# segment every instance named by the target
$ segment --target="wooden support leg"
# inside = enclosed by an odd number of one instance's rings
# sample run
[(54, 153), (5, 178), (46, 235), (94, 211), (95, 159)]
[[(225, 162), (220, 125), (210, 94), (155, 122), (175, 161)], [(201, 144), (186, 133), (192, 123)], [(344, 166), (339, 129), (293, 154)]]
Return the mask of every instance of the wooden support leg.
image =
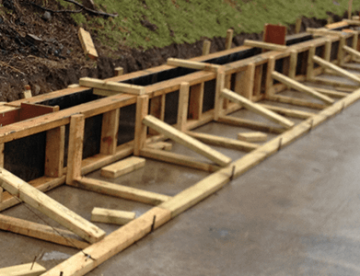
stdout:
[(214, 120), (217, 120), (220, 115), (221, 117), (223, 110), (223, 106), (224, 98), (220, 96), (223, 89), (225, 85), (225, 72), (221, 69), (220, 68), (217, 72), (216, 85), (215, 104), (215, 109)]
[(331, 40), (327, 40), (325, 44), (325, 49), (324, 58), (325, 60), (330, 62), (331, 56), (331, 52), (332, 44)]
[(312, 44), (308, 52), (307, 70), (306, 75), (306, 80), (311, 80), (314, 76), (313, 72), (314, 68), (314, 63), (313, 58), (315, 55), (315, 46), (313, 45)]
[[(270, 57), (268, 61), (267, 73), (266, 80), (266, 84), (265, 93), (266, 95), (270, 95), (274, 94), (273, 88), (273, 84), (274, 84), (272, 76), (272, 72), (274, 72), (275, 68), (275, 61), (274, 57)], [(251, 100), (251, 98), (248, 99)], [(250, 81), (252, 80), (247, 80)]]
[(71, 116), (70, 124), (69, 139), (68, 154), (67, 167), (66, 184), (70, 184), (77, 179), (81, 177), (81, 168), (83, 148), (84, 131), (85, 123), (85, 119), (83, 114), (79, 114)]
[(195, 85), (190, 88), (189, 113), (189, 115), (188, 113), (190, 119), (197, 120), (201, 119), (203, 105), (204, 91), (204, 83), (200, 83), (200, 84)]
[(110, 111), (103, 114), (102, 125), (101, 139), (100, 146), (100, 153), (104, 154), (109, 155), (115, 154), (117, 145), (117, 140), (119, 124), (119, 117), (120, 111), (119, 109), (115, 109)]
[(148, 115), (149, 96), (145, 95), (137, 97), (136, 114), (135, 129), (134, 142), (134, 153), (135, 157), (140, 155), (140, 151), (144, 146), (146, 141), (147, 129), (146, 125), (142, 124), (143, 119)]
[(186, 130), (186, 126), (188, 110), (189, 92), (189, 83), (185, 82), (184, 82), (180, 84), (179, 101), (178, 113), (177, 122), (177, 127), (180, 131), (184, 131)]
[(262, 76), (263, 74), (263, 65), (260, 65), (255, 68), (254, 85), (254, 95), (255, 97), (260, 95), (261, 93)]
[(228, 29), (227, 31), (226, 40), (225, 46), (225, 50), (227, 50), (231, 49), (233, 36), (233, 31), (232, 29)]
[(294, 79), (295, 79), (296, 75), (297, 62), (298, 56), (298, 52), (296, 50), (292, 50), (290, 56), (290, 63), (289, 74), (289, 78)]
[(345, 36), (341, 36), (340, 39), (339, 43), (338, 58), (338, 63), (340, 67), (344, 62), (344, 52), (343, 48), (346, 44), (346, 40)]
[[(229, 75), (225, 75), (225, 88), (230, 89), (231, 89), (231, 74), (227, 74)], [(227, 109), (229, 105), (229, 101), (228, 99), (224, 99), (223, 105), (223, 109), (225, 110)]]
[(59, 177), (63, 175), (64, 154), (65, 140), (65, 125), (57, 128), (47, 131), (46, 138), (46, 147), (45, 172), (45, 176), (52, 177)]
[(243, 71), (236, 73), (235, 78), (235, 89), (234, 87), (235, 92), (250, 100), (251, 100), (253, 91), (254, 84), (255, 70), (255, 65), (254, 63), (250, 63), (245, 71)]

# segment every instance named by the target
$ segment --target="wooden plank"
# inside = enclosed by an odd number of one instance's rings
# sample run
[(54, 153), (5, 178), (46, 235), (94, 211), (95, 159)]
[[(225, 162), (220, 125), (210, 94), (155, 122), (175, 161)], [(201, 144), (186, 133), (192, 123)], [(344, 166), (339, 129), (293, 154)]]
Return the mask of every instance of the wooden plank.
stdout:
[(244, 46), (260, 48), (273, 51), (278, 51), (282, 52), (287, 50), (289, 48), (286, 46), (276, 44), (263, 42), (259, 41), (250, 40), (246, 39), (244, 42)]
[(105, 154), (114, 154), (116, 151), (118, 134), (119, 124), (120, 109), (114, 109), (114, 110), (107, 112), (103, 114), (102, 123), (101, 135), (100, 148), (100, 153)]
[(246, 133), (238, 133), (237, 138), (238, 140), (250, 142), (263, 142), (267, 140), (268, 135), (264, 133), (260, 132), (250, 132)]
[(158, 142), (154, 143), (146, 144), (146, 147), (151, 149), (162, 150), (171, 151), (172, 149), (172, 143), (162, 142)]
[(344, 50), (343, 48), (346, 44), (346, 38), (343, 34), (340, 38), (338, 50), (338, 55), (337, 60), (339, 65), (341, 66), (344, 62)]
[(330, 29), (334, 29), (343, 27), (347, 27), (350, 25), (345, 21), (347, 20), (342, 20), (344, 21), (340, 21), (335, 23), (325, 25), (325, 28)]
[(331, 56), (332, 42), (331, 40), (327, 40), (325, 44), (324, 57), (325, 60), (330, 62)]
[(314, 55), (313, 60), (317, 63), (322, 67), (325, 68), (330, 69), (336, 72), (340, 75), (349, 79), (355, 82), (360, 83), (360, 78), (357, 76), (353, 74), (348, 72), (340, 67), (325, 60), (317, 56), (315, 56)]
[(315, 103), (300, 99), (291, 97), (278, 95), (273, 95), (275, 96), (270, 96), (266, 98), (267, 100), (277, 102), (289, 104), (297, 106), (306, 107), (315, 109), (319, 109), (321, 110), (326, 108), (326, 105)]
[(243, 106), (243, 107), (260, 115), (264, 117), (281, 125), (286, 128), (290, 128), (295, 125), (294, 124), (294, 123), (287, 119), (261, 106), (248, 100), (245, 98), (227, 89), (223, 89), (221, 95), (234, 102), (238, 103)]
[[(171, 219), (171, 215), (170, 211), (155, 207), (136, 219), (108, 235), (100, 242), (92, 245), (85, 249), (84, 252), (79, 252), (68, 259), (64, 262), (44, 273), (42, 276), (59, 276), (62, 271), (64, 276), (84, 275), (104, 262), (139, 240)], [(88, 259), (83, 253), (90, 255), (92, 257)]]
[[(294, 79), (295, 79), (296, 75), (296, 71), (298, 58), (298, 52), (295, 50), (291, 50), (290, 55), (290, 63), (289, 74), (289, 78)], [(272, 80), (272, 77), (271, 78)]]
[(65, 125), (57, 128), (47, 131), (46, 136), (46, 143), (45, 164), (45, 168), (44, 175), (50, 177), (59, 177), (63, 175), (64, 158), (65, 138)]
[(14, 233), (42, 240), (58, 244), (79, 249), (83, 249), (90, 245), (86, 242), (81, 240), (76, 235), (69, 231), (40, 224), (21, 219), (3, 215), (0, 214), (0, 229), (4, 231), (8, 231)]
[(53, 219), (82, 238), (91, 243), (97, 242), (105, 236), (105, 232), (81, 217), (67, 208), (30, 185), (6, 170), (2, 168), (2, 172), (0, 175), (0, 186), (13, 195), (18, 197), (26, 203), (46, 215)]
[(225, 42), (225, 50), (227, 50), (231, 49), (233, 36), (233, 31), (232, 29), (228, 29), (227, 32)]
[(136, 213), (134, 212), (123, 211), (119, 210), (108, 209), (96, 207), (92, 210), (91, 221), (96, 222), (107, 223), (111, 224), (124, 225), (131, 221), (135, 219)]
[(84, 134), (85, 122), (84, 115), (79, 114), (71, 116), (70, 124), (68, 154), (67, 165), (66, 180), (66, 184), (70, 184), (76, 179), (81, 177), (81, 165), (83, 150), (83, 144)]
[(360, 21), (356, 20), (354, 20), (344, 19), (343, 21), (345, 25), (346, 22), (346, 26), (351, 25), (358, 26), (360, 25)]
[(167, 61), (167, 65), (171, 66), (188, 68), (191, 69), (209, 71), (217, 71), (217, 70), (220, 66), (218, 65), (207, 63), (196, 61), (187, 60), (174, 58), (168, 58)]
[(281, 107), (265, 104), (260, 104), (261, 106), (279, 114), (282, 115), (293, 118), (302, 119), (306, 119), (314, 115), (315, 115), (315, 113), (311, 113), (299, 110), (295, 110)]
[(145, 95), (144, 95), (137, 98), (136, 111), (135, 125), (134, 142), (134, 156), (138, 156), (140, 151), (145, 145), (147, 134), (147, 128), (146, 126), (142, 124), (143, 119), (148, 115), (149, 100), (149, 96)]
[(347, 96), (348, 94), (349, 93), (340, 92), (328, 89), (321, 88), (317, 87), (311, 87), (315, 90), (325, 95), (335, 98), (342, 98)]
[(207, 134), (195, 132), (188, 131), (187, 134), (205, 143), (221, 147), (233, 149), (248, 152), (250, 152), (255, 149), (258, 148), (258, 145), (241, 141), (236, 140), (234, 139)]
[(223, 123), (234, 126), (252, 129), (276, 134), (280, 134), (286, 131), (286, 129), (284, 128), (272, 127), (262, 123), (250, 120), (235, 117), (227, 116), (223, 116), (219, 117), (218, 122)]
[(20, 108), (19, 112), (19, 116), (16, 120), (21, 121), (29, 119), (40, 116), (58, 111), (59, 111), (59, 106), (53, 106), (55, 107), (37, 104), (23, 103), (22, 102)]
[(230, 158), (214, 150), (208, 146), (187, 135), (183, 133), (163, 122), (150, 115), (149, 115), (144, 118), (143, 123), (149, 127), (154, 129), (168, 138), (173, 140), (185, 146), (209, 159), (217, 164), (221, 166), (225, 166), (231, 162)]
[(315, 36), (334, 36), (339, 37), (343, 34), (342, 33), (341, 31), (331, 30), (323, 28), (308, 28), (307, 27), (306, 32), (313, 34)]
[(167, 152), (160, 150), (146, 148), (141, 151), (141, 156), (159, 161), (161, 161), (173, 164), (187, 167), (208, 172), (214, 172), (220, 169), (218, 166), (198, 161), (197, 159), (192, 157), (171, 152)]
[(254, 85), (255, 69), (255, 65), (254, 63), (250, 63), (247, 67), (245, 71), (243, 71), (236, 73), (235, 78), (235, 84), (234, 91), (239, 94), (248, 99), (251, 100), (253, 92)]
[(222, 97), (221, 96), (222, 91), (225, 86), (225, 73), (223, 70), (219, 70), (217, 73), (216, 82), (215, 100), (214, 115), (214, 120), (217, 120), (219, 116), (221, 116), (224, 111), (223, 107), (224, 105), (224, 98)]
[(137, 95), (141, 95), (145, 94), (145, 88), (141, 86), (133, 85), (125, 83), (119, 83), (111, 81), (106, 81), (92, 78), (84, 77), (85, 78), (80, 78), (79, 83), (81, 86), (93, 88), (99, 88), (99, 89), (112, 91), (120, 93), (125, 93)]
[(10, 267), (0, 268), (0, 276), (38, 276), (47, 271), (46, 270), (46, 269), (37, 263), (33, 263), (28, 263)]
[[(164, 121), (165, 117), (165, 105), (166, 95), (164, 94), (162, 95), (151, 98), (150, 103), (150, 109), (149, 114), (154, 116), (162, 121)], [(158, 135), (158, 133), (152, 129), (148, 129), (149, 134), (152, 135)]]
[(357, 58), (360, 58), (360, 52), (356, 50), (345, 45), (344, 47), (343, 45), (343, 49), (347, 52), (353, 56)]
[(189, 110), (189, 114), (188, 114), (190, 119), (199, 120), (201, 117), (203, 107), (204, 89), (204, 83), (201, 83), (190, 87), (190, 89)]
[(147, 191), (122, 185), (94, 179), (83, 177), (75, 182), (73, 185), (75, 187), (110, 196), (125, 199), (143, 203), (153, 205), (157, 205), (170, 199), (171, 197), (169, 196)]
[(189, 93), (189, 83), (185, 82), (184, 82), (180, 85), (179, 98), (178, 110), (177, 119), (177, 128), (181, 131), (185, 131), (186, 129), (187, 117), (188, 113)]
[(108, 178), (116, 178), (120, 176), (131, 172), (139, 169), (145, 166), (145, 159), (133, 156), (110, 165), (105, 167), (101, 169), (101, 175)]
[(328, 97), (323, 95), (312, 89), (296, 81), (289, 78), (284, 75), (274, 71), (272, 74), (272, 77), (277, 80), (290, 87), (296, 90), (303, 92), (328, 104), (330, 104), (334, 103), (334, 100)]
[(78, 33), (79, 39), (83, 49), (84, 53), (91, 58), (96, 59), (98, 58), (98, 54), (92, 40), (90, 33), (86, 31), (81, 27), (80, 26)]

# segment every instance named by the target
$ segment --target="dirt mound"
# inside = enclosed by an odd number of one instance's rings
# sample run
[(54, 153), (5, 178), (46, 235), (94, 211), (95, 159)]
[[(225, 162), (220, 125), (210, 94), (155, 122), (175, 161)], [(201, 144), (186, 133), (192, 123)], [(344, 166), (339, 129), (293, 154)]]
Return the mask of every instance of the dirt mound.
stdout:
[[(35, 6), (24, 0), (2, 0), (3, 7), (0, 8), (0, 49), (1, 53), (0, 60), (0, 101), (12, 101), (19, 99), (25, 85), (30, 85), (33, 95), (36, 95), (62, 89), (73, 83), (77, 83), (80, 77), (88, 76), (102, 79), (112, 77), (114, 72), (114, 68), (119, 66), (123, 67), (125, 72), (140, 70), (163, 64), (168, 57), (190, 58), (201, 54), (202, 46), (202, 40), (192, 44), (175, 44), (162, 48), (153, 48), (145, 51), (123, 47), (115, 51), (108, 48), (94, 38), (95, 43), (100, 58), (96, 61), (88, 59), (84, 55), (77, 35), (78, 27), (69, 13), (49, 13), (38, 7), (45, 1), (41, 0), (34, 1)], [(246, 38), (255, 39), (260, 39), (262, 34), (241, 34), (234, 37), (233, 42), (235, 46), (241, 45)], [(223, 50), (225, 45), (225, 38), (213, 38), (211, 46), (211, 52)], [(324, 20), (304, 19), (303, 29), (311, 26), (316, 27), (324, 25)], [(48, 1), (47, 8), (55, 10), (64, 9), (55, 1)], [(115, 56), (118, 58), (112, 58), (108, 56)], [(291, 33), (293, 28), (289, 28)]]

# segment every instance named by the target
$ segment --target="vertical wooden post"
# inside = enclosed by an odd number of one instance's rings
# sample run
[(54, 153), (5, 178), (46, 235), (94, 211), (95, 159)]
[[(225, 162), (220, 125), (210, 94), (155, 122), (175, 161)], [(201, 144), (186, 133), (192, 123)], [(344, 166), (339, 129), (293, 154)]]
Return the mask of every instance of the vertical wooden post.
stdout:
[(146, 141), (147, 132), (147, 128), (142, 122), (144, 118), (144, 117), (148, 115), (149, 97), (148, 95), (137, 96), (136, 113), (135, 127), (134, 146), (134, 155), (139, 157), (140, 151), (144, 146)]
[(255, 67), (254, 85), (254, 96), (259, 96), (261, 92), (261, 88), (263, 72), (263, 66), (262, 64), (260, 65)]
[(110, 111), (103, 114), (102, 125), (101, 139), (100, 146), (100, 153), (104, 154), (109, 155), (115, 154), (117, 145), (118, 132), (119, 124), (119, 119), (120, 109), (116, 109)]
[(315, 49), (316, 49), (314, 45), (311, 45), (311, 46), (308, 52), (307, 70), (306, 75), (306, 80), (311, 80), (314, 76), (313, 72), (314, 68), (314, 63), (313, 58), (315, 54)]
[[(164, 121), (165, 115), (165, 103), (166, 95), (164, 94), (159, 96), (158, 96), (151, 99), (150, 106), (150, 111), (149, 113), (153, 116), (161, 120), (162, 121)], [(159, 133), (152, 129), (149, 129), (149, 134), (153, 135), (157, 135)]]
[(302, 18), (300, 17), (301, 18), (297, 18), (296, 21), (295, 28), (295, 32), (296, 34), (300, 33), (302, 22)]
[(180, 84), (179, 99), (178, 113), (177, 122), (177, 127), (179, 130), (184, 132), (186, 129), (187, 116), (188, 112), (189, 92), (189, 84), (188, 82), (184, 82)]
[(210, 52), (211, 42), (208, 40), (204, 40), (203, 44), (202, 55), (208, 55)]
[[(227, 74), (226, 76), (225, 74), (225, 82), (224, 87), (228, 89), (231, 89), (231, 74)], [(226, 110), (228, 107), (230, 101), (228, 99), (224, 98), (223, 103), (223, 108)]]
[(343, 48), (346, 44), (346, 40), (345, 36), (341, 35), (340, 37), (338, 53), (338, 65), (341, 66), (343, 64), (344, 52)]
[(251, 100), (253, 91), (254, 83), (255, 69), (255, 65), (254, 63), (250, 63), (247, 67), (245, 71), (243, 71), (236, 73), (235, 78), (235, 89), (234, 87), (235, 92), (250, 100)]
[(232, 29), (228, 29), (227, 32), (225, 46), (225, 50), (231, 49), (233, 36), (233, 31)]
[(349, 0), (348, 9), (348, 19), (351, 20), (352, 18), (352, 8), (353, 0)]
[(114, 75), (117, 76), (123, 75), (124, 70), (123, 67), (118, 67), (114, 69), (114, 72), (115, 70)]
[(353, 39), (352, 48), (355, 50), (357, 50), (358, 40), (359, 36), (359, 32), (357, 31), (353, 31)]
[(201, 118), (203, 106), (204, 90), (204, 83), (201, 83), (190, 87), (190, 93), (189, 98), (190, 96), (189, 107), (189, 117), (194, 120), (198, 120)]
[(294, 79), (295, 79), (296, 75), (297, 62), (298, 56), (298, 52), (295, 50), (291, 50), (290, 57), (290, 63), (289, 74), (289, 78)]
[(274, 94), (273, 87), (274, 82), (272, 76), (273, 71), (274, 73), (275, 67), (275, 59), (274, 57), (270, 57), (268, 60), (267, 71), (266, 81), (265, 94), (266, 96), (270, 96), (270, 95)]
[(324, 58), (325, 60), (330, 62), (331, 56), (331, 52), (332, 42), (329, 40), (327, 40), (325, 44)]
[(59, 177), (63, 175), (64, 156), (65, 140), (65, 125), (57, 128), (47, 131), (46, 135), (46, 139), (45, 172), (45, 176), (52, 177)]
[(83, 145), (84, 134), (85, 122), (85, 118), (83, 114), (79, 114), (71, 116), (70, 124), (69, 139), (68, 154), (67, 167), (66, 184), (71, 184), (75, 180), (81, 177), (81, 167), (82, 163)]
[(222, 68), (219, 68), (217, 71), (216, 84), (215, 103), (215, 109), (214, 120), (218, 120), (219, 116), (222, 115), (223, 109), (223, 103), (224, 98), (222, 97), (221, 96), (222, 90), (224, 89), (225, 83), (225, 73)]

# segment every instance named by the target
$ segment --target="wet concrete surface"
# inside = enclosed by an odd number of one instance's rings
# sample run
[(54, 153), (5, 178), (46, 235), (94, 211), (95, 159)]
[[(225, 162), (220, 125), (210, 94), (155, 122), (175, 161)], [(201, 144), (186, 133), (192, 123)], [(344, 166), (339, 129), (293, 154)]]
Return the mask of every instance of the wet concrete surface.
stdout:
[[(215, 275), (359, 275), (360, 241), (359, 227), (360, 194), (359, 177), (360, 149), (357, 144), (360, 138), (360, 101), (263, 162), (213, 195), (169, 222), (137, 243), (98, 267), (87, 275), (118, 275)], [(172, 196), (204, 178), (208, 173), (154, 161), (148, 159), (144, 168), (113, 180), (108, 181)], [(77, 250), (0, 231), (0, 267), (32, 262), (36, 255), (39, 263), (49, 268), (65, 260)], [(135, 211), (138, 217), (152, 206), (63, 186), (47, 194), (90, 221), (92, 207), (98, 207)], [(21, 205), (1, 213), (62, 228), (57, 223), (33, 210)], [(234, 138), (237, 133), (250, 130), (213, 123), (194, 130)], [(248, 111), (239, 111), (232, 115), (264, 122), (268, 121)], [(178, 144), (173, 144), (173, 151), (206, 160), (202, 157)], [(242, 152), (214, 147), (235, 160), (243, 156)], [(119, 226), (95, 223), (109, 234)], [(96, 171), (87, 176), (102, 179), (100, 172)], [(299, 97), (308, 99), (302, 94), (289, 91), (283, 94), (296, 93)], [(275, 136), (269, 135), (269, 140)]]

